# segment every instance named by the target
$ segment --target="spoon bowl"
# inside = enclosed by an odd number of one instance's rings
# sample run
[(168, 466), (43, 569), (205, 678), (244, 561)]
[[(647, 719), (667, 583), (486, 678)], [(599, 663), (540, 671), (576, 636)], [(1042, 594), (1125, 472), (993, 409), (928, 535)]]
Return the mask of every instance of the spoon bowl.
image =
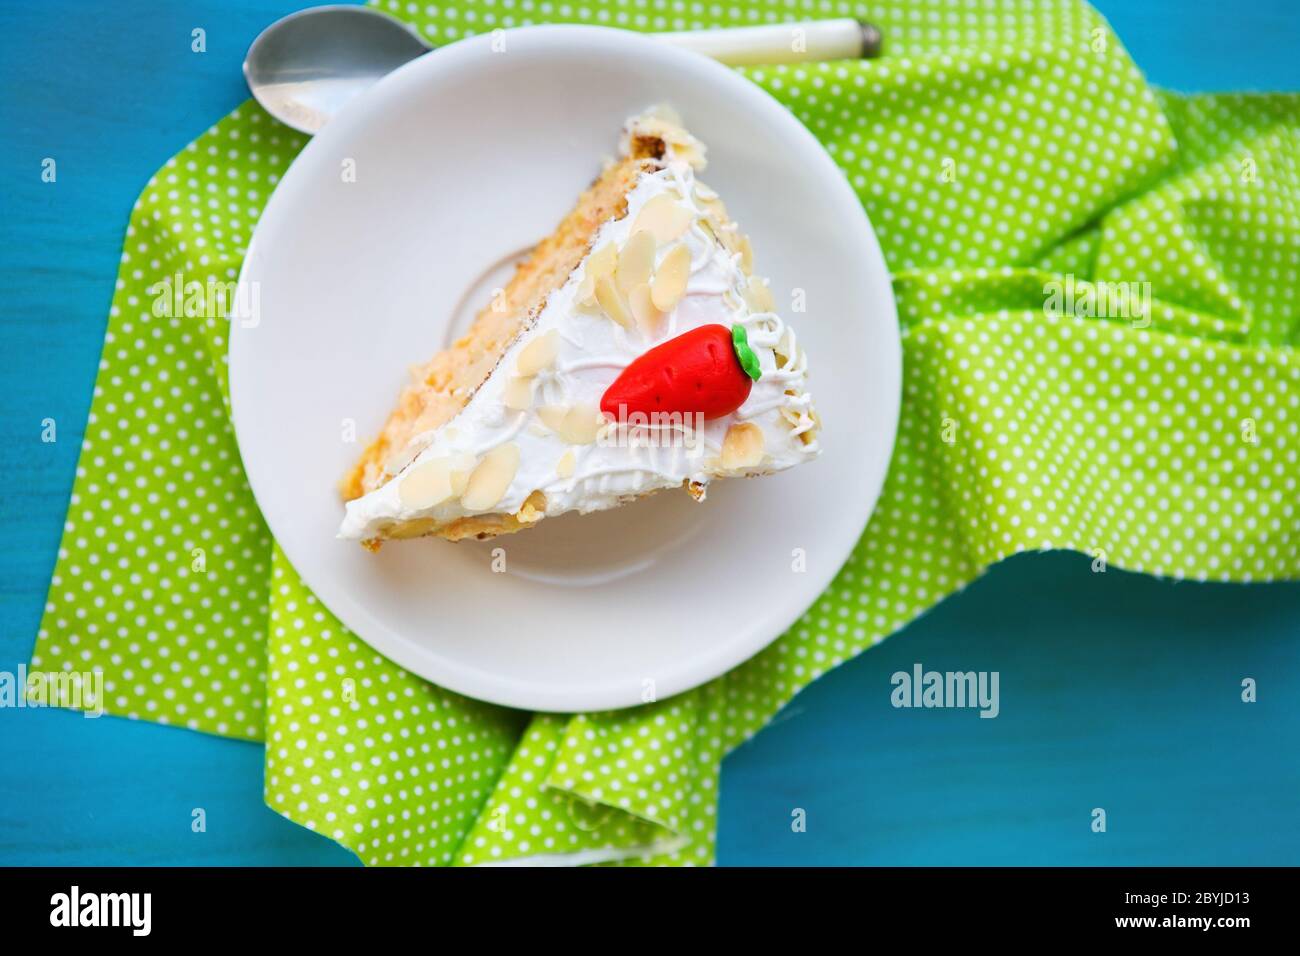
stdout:
[(271, 114), (300, 132), (315, 134), (349, 100), (398, 67), (434, 49), (411, 28), (384, 13), (366, 6), (330, 5), (303, 10), (273, 23), (253, 41), (242, 68), (253, 96)]

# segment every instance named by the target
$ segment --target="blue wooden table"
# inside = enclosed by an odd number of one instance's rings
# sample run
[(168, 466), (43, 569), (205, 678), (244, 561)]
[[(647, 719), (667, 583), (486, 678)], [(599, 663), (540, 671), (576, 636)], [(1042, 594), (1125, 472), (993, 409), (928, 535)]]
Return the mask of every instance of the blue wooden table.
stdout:
[[(722, 864), (1298, 864), (1300, 845), (1300, 585), (1194, 585), (1092, 571), (1084, 557), (1053, 553), (1010, 560), (908, 629), (810, 687), (766, 730), (723, 764), (719, 859)], [(7, 489), (0, 518), (0, 670), (14, 671), (30, 654), (66, 508), (128, 210), (153, 169), (245, 97), (238, 65), (255, 32), (303, 0), (119, 0), (112, 4), (52, 2), (0, 5), (0, 156), (4, 177), (0, 279), (4, 302), (0, 458)], [(171, 728), (50, 710), (0, 710), (0, 864), (351, 864), (351, 854), (267, 811), (261, 802), (262, 748)], [(1100, 5), (1152, 81), (1185, 91), (1300, 88), (1295, 58), (1300, 6), (1290, 0), (1223, 6), (1215, 0), (1107, 0)], [(1001, 672), (1001, 716), (987, 721), (966, 710), (898, 711), (889, 706), (890, 674), (918, 662), (937, 670), (993, 669)], [(55, 189), (39, 181), (46, 156), (59, 163)], [(44, 418), (59, 421), (57, 444), (39, 441)], [(1240, 701), (1241, 680), (1258, 681), (1258, 703)], [(191, 30), (206, 29), (207, 53), (191, 53)], [(1089, 828), (1095, 806), (1108, 812), (1105, 835)], [(793, 808), (807, 811), (807, 832), (791, 832)], [(191, 811), (207, 812), (207, 832), (191, 833)]]

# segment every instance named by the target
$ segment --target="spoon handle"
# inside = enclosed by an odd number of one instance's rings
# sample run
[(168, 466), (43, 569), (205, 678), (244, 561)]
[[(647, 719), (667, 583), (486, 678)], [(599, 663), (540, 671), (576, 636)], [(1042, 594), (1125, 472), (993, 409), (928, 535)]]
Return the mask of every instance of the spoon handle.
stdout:
[(703, 54), (730, 66), (759, 65), (808, 62), (841, 59), (873, 58), (881, 53), (881, 32), (871, 24), (853, 18), (842, 18), (791, 24), (778, 24), (709, 30), (659, 33), (651, 35), (677, 46)]

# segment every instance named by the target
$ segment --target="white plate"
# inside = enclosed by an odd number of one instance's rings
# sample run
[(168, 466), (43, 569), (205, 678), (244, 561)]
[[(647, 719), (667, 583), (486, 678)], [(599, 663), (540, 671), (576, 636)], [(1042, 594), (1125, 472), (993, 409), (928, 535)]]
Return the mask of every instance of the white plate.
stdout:
[[(872, 229), (842, 174), (803, 125), (759, 88), (711, 60), (632, 33), (593, 27), (532, 27), (460, 42), (413, 61), (358, 98), (309, 143), (280, 183), (258, 225), (240, 280), (259, 295), (258, 325), (232, 323), (229, 370), (235, 427), (249, 480), (271, 530), (300, 575), (330, 610), (374, 649), (426, 679), (469, 696), (516, 707), (552, 711), (585, 711), (639, 705), (650, 688), (659, 700), (710, 680), (755, 654), (794, 622), (831, 580), (865, 527), (885, 475), (897, 425), (901, 371), (899, 335), (889, 279)], [(616, 147), (618, 131), (627, 116), (660, 102), (672, 103), (709, 150), (708, 182), (753, 240), (757, 262), (809, 354), (812, 391), (825, 424), (821, 459), (776, 476), (716, 484), (703, 505), (668, 492), (604, 514), (549, 519), (534, 530), (495, 541), (455, 544), (429, 539), (387, 544), (377, 556), (334, 536), (343, 511), (335, 485), (385, 418), (410, 367), (438, 351), (499, 283), (501, 267), (552, 229)], [(505, 547), (506, 573), (492, 571), (493, 548)], [(806, 313), (791, 312), (794, 290), (803, 290)], [(806, 556), (806, 572), (794, 572), (796, 548)], [(356, 444), (343, 441), (349, 420), (356, 423)]]

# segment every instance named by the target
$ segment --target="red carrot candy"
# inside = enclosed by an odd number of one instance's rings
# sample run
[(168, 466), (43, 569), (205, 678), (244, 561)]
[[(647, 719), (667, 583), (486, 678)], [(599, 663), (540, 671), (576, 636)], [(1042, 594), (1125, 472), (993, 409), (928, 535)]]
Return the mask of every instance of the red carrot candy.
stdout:
[(748, 344), (746, 330), (738, 323), (729, 330), (720, 324), (709, 324), (679, 335), (649, 350), (630, 363), (605, 392), (600, 403), (601, 411), (617, 420), (635, 412), (649, 415), (656, 413), (702, 414), (705, 419), (719, 418), (737, 410), (749, 396), (752, 385), (761, 375), (758, 359)]

